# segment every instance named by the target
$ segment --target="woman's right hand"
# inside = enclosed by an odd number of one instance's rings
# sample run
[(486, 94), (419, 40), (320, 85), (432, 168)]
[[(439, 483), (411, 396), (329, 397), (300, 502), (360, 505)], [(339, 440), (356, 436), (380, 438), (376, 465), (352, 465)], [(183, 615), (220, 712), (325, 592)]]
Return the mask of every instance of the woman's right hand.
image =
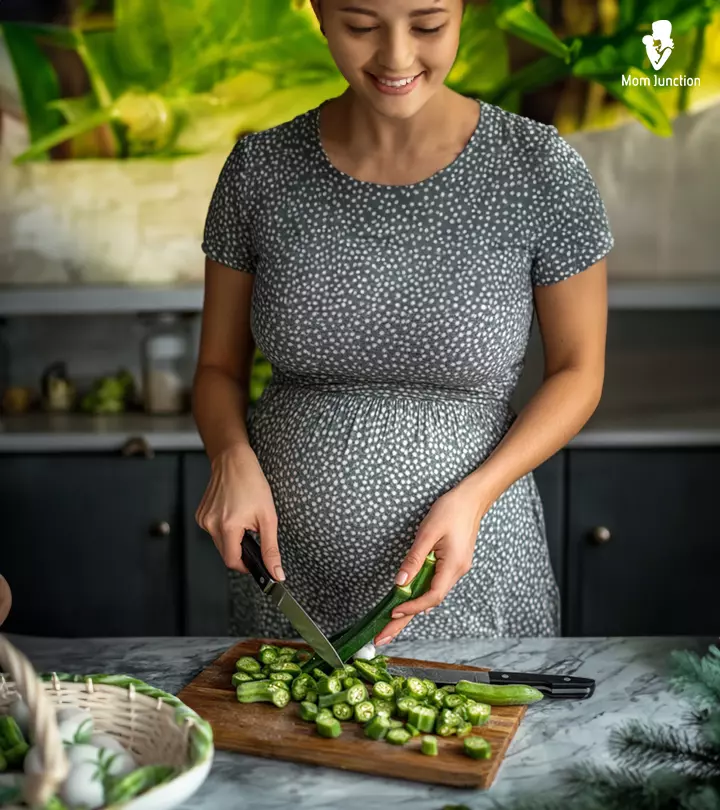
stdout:
[(196, 523), (210, 534), (226, 566), (242, 573), (250, 573), (241, 560), (243, 536), (247, 529), (259, 534), (264, 564), (275, 579), (284, 580), (277, 537), (277, 517), (271, 490), (254, 452), (248, 444), (230, 446), (215, 457), (211, 465), (211, 478), (195, 515)]

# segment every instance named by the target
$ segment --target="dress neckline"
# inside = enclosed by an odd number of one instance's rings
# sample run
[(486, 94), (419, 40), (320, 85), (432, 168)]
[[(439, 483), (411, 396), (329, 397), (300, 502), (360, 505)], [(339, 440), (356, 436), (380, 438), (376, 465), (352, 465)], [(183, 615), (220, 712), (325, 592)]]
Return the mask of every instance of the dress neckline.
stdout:
[(323, 145), (320, 130), (320, 114), (322, 107), (328, 102), (323, 102), (312, 111), (313, 146), (314, 150), (329, 173), (346, 182), (356, 185), (376, 189), (388, 189), (407, 190), (418, 189), (443, 177), (463, 165), (474, 151), (482, 133), (486, 127), (489, 110), (488, 105), (479, 99), (472, 97), (479, 107), (479, 114), (477, 123), (469, 139), (461, 151), (452, 161), (429, 176), (415, 183), (407, 184), (387, 184), (361, 180), (341, 170), (332, 162)]

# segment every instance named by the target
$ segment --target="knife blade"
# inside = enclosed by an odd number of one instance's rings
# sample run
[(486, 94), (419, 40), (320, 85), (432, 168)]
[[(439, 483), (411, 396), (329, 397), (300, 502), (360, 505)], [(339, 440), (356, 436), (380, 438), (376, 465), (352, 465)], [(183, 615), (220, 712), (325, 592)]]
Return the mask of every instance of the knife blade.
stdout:
[(388, 663), (388, 671), (393, 675), (431, 680), (439, 685), (455, 685), (462, 679), (475, 683), (515, 685), (530, 685), (542, 692), (545, 697), (563, 699), (587, 699), (595, 693), (595, 680), (581, 677), (540, 673), (525, 673), (494, 671), (485, 671), (401, 666)]
[(242, 560), (263, 592), (284, 614), (301, 637), (329, 664), (335, 668), (343, 668), (344, 664), (338, 653), (322, 631), (292, 595), (284, 584), (273, 578), (268, 571), (263, 561), (260, 545), (253, 535), (246, 531), (242, 543)]

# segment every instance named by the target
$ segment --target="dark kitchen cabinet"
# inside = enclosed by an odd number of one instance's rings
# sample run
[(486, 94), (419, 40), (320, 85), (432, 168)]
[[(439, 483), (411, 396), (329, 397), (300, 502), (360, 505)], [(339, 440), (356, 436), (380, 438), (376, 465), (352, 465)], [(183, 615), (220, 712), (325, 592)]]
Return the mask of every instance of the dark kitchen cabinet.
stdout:
[(183, 458), (182, 495), (184, 507), (183, 512), (183, 522), (185, 546), (186, 576), (183, 585), (185, 612), (184, 632), (191, 636), (212, 636), (228, 634), (230, 612), (229, 581), (227, 569), (209, 534), (200, 528), (195, 521), (195, 514), (210, 479), (210, 463), (205, 453), (186, 453)]
[(0, 506), (2, 533), (0, 540), (0, 572), (9, 582), (13, 596), (12, 610), (2, 631), (35, 635), (76, 637), (89, 636), (140, 636), (173, 635), (181, 632), (180, 599), (181, 566), (179, 487), (180, 457), (176, 454), (159, 454), (152, 458), (87, 453), (74, 455), (0, 455)]
[[(210, 465), (204, 452), (195, 451), (129, 458), (104, 453), (0, 455), (0, 571), (12, 586), (13, 606), (3, 631), (47, 636), (226, 635), (229, 631), (230, 600), (227, 570), (209, 535), (195, 524), (195, 513), (210, 478)], [(714, 596), (720, 531), (715, 501), (720, 448), (563, 449), (533, 472), (543, 503), (550, 557), (562, 597), (564, 636), (715, 635), (720, 624), (720, 609)]]
[(565, 545), (564, 541), (565, 531), (565, 507), (564, 482), (566, 463), (566, 456), (564, 452), (559, 452), (547, 460), (534, 471), (533, 475), (542, 500), (547, 539), (551, 563), (559, 589), (563, 594), (565, 587)]
[(717, 507), (717, 472), (720, 461), (720, 449), (664, 449), (582, 450), (568, 451), (568, 574), (567, 591), (569, 623), (564, 634), (574, 636), (695, 635), (716, 635), (720, 624), (720, 604), (717, 598), (718, 549), (720, 545), (720, 525)]

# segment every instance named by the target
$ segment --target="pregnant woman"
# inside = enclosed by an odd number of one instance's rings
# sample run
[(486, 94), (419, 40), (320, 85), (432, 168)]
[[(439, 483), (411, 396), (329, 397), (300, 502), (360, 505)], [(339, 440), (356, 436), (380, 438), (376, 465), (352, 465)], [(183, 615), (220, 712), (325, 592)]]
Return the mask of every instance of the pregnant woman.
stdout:
[[(241, 562), (241, 541), (246, 528), (260, 540), (265, 561), (328, 635), (342, 629), (372, 607), (393, 585), (412, 577), (433, 548), (439, 563), (428, 594), (401, 606), (375, 642), (386, 643), (403, 631), (403, 639), (560, 635), (560, 599), (548, 552), (542, 507), (532, 471), (578, 433), (598, 404), (603, 382), (607, 306), (605, 256), (614, 245), (603, 202), (582, 158), (553, 127), (455, 93), (443, 84), (456, 58), (463, 7), (459, 0), (314, 0), (313, 5), (333, 57), (349, 86), (342, 95), (269, 130), (248, 134), (235, 145), (220, 174), (205, 224), (206, 279), (201, 344), (194, 388), (194, 413), (213, 471), (195, 519), (212, 537), (232, 577), (232, 634), (289, 638), (298, 634), (261, 593)], [(545, 379), (518, 415), (508, 405), (522, 368), (535, 309), (545, 352)], [(248, 383), (255, 344), (273, 365), (273, 376), (246, 425)]]

